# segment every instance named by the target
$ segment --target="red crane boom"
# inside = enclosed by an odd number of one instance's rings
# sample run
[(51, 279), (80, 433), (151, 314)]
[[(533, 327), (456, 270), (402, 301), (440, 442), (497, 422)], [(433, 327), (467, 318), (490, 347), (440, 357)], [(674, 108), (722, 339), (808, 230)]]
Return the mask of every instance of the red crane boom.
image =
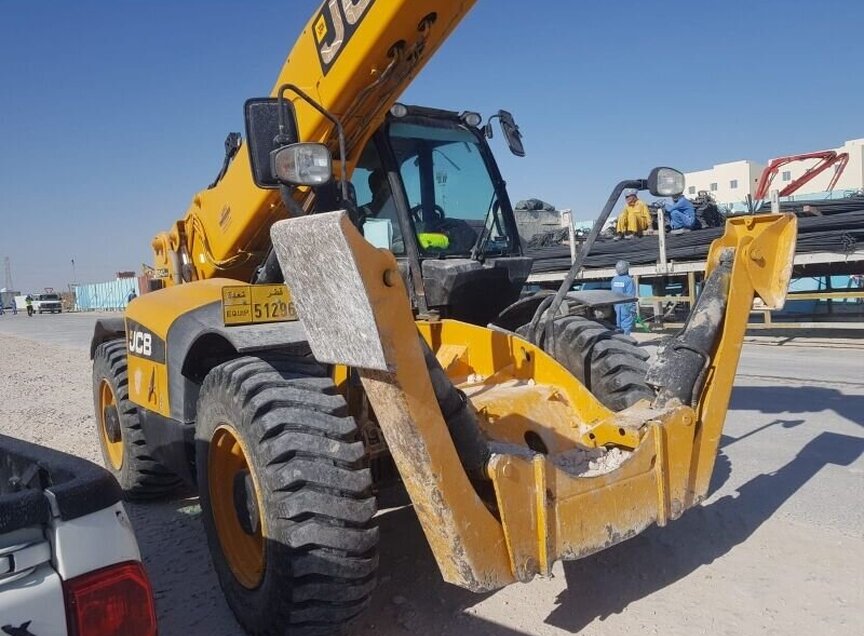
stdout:
[(847, 152), (839, 153), (832, 151), (815, 152), (781, 157), (772, 159), (762, 173), (754, 197), (757, 201), (765, 198), (769, 191), (770, 186), (780, 168), (790, 163), (812, 159), (818, 159), (819, 161), (798, 178), (792, 181), (779, 192), (779, 196), (789, 196), (829, 168), (836, 165), (835, 172), (828, 186), (827, 191), (832, 191), (843, 172), (849, 160), (849, 156)]

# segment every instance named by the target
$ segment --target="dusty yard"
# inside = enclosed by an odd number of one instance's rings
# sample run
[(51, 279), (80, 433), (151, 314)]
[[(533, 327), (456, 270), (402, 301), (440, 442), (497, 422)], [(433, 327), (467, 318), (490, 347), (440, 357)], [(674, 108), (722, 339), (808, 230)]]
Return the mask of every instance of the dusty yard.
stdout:
[[(382, 531), (379, 585), (372, 607), (352, 633), (372, 636), (463, 634), (513, 635), (724, 634), (859, 634), (864, 632), (864, 361), (861, 344), (810, 346), (789, 343), (746, 345), (715, 475), (715, 492), (709, 501), (664, 529), (652, 528), (639, 537), (585, 560), (556, 566), (555, 577), (478, 596), (442, 583), (410, 506), (388, 509), (378, 517)], [(100, 462), (92, 412), (90, 367), (86, 349), (92, 316), (57, 316), (0, 318), (0, 431)], [(233, 635), (242, 633), (224, 603), (210, 565), (195, 497), (191, 494), (167, 502), (128, 506), (156, 593), (162, 636), (193, 634)]]

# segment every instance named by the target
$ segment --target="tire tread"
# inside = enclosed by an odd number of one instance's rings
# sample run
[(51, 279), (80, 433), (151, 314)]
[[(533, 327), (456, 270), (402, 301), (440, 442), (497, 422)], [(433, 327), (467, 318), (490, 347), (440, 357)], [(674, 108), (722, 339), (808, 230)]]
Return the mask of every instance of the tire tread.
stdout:
[(566, 367), (608, 408), (618, 411), (628, 407), (643, 399), (653, 399), (654, 393), (646, 380), (648, 354), (639, 348), (635, 340), (623, 334), (617, 333), (598, 322), (580, 316), (571, 316), (556, 320), (553, 326), (555, 335), (553, 357)]
[(124, 442), (124, 459), (120, 471), (114, 470), (103, 449), (106, 468), (114, 474), (123, 489), (127, 499), (139, 500), (160, 498), (172, 492), (181, 482), (180, 478), (152, 457), (142, 428), (138, 420), (138, 407), (129, 400), (127, 361), (127, 349), (125, 339), (117, 339), (102, 343), (96, 348), (93, 361), (93, 380), (95, 412), (98, 427), (99, 388), (102, 380), (107, 379), (112, 384), (118, 409), (121, 415), (122, 438)]
[[(237, 586), (220, 552), (214, 526), (206, 513), (205, 526), (221, 583), (237, 620), (252, 634), (301, 636), (336, 633), (365, 609), (376, 582), (378, 530), (373, 523), (376, 507), (368, 461), (354, 419), (349, 416), (347, 406), (322, 367), (308, 358), (269, 354), (261, 357), (245, 356), (216, 366), (204, 380), (199, 399), (199, 423), (209, 401), (217, 400), (235, 413), (267, 502), (268, 539), (278, 544), (285, 561), (275, 565), (269, 561), (263, 582), (255, 591)], [(205, 470), (199, 454), (199, 484)], [(208, 432), (199, 428), (199, 446)], [(260, 607), (268, 607), (263, 616)]]

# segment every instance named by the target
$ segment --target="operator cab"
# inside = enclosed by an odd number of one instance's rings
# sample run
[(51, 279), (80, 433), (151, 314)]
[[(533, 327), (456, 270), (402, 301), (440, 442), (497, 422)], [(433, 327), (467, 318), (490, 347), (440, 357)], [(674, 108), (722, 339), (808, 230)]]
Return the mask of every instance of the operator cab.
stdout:
[[(415, 312), (428, 317), (451, 318), (482, 325), (492, 322), (507, 307), (519, 299), (520, 291), (530, 273), (531, 259), (523, 257), (510, 199), (487, 140), (493, 136), (491, 121), (498, 118), (504, 138), (514, 155), (525, 156), (520, 133), (510, 113), (502, 110), (491, 116), (483, 127), (481, 115), (395, 104), (360, 154), (349, 182), (332, 180), (332, 154), (324, 144), (299, 141), (294, 107), (285, 93), (292, 93), (315, 108), (333, 123), (340, 151), (341, 174), (347, 174), (345, 134), (340, 121), (294, 85), (281, 85), (277, 97), (248, 99), (244, 108), (252, 178), (258, 188), (279, 190), (289, 218), (308, 214), (293, 198), (293, 187), (311, 187), (315, 194), (313, 213), (344, 209), (369, 242), (395, 254)], [(254, 275), (254, 282), (281, 282), (282, 274), (273, 249)]]
[(480, 123), (480, 115), (396, 104), (384, 124), (369, 141), (353, 171), (352, 181), (359, 212), (359, 225), (369, 243), (392, 251), (399, 261), (408, 286), (412, 290), (411, 263), (419, 263), (424, 294), (412, 293), (418, 309), (485, 325), (496, 317), (501, 310), (516, 300), (530, 270), (530, 259), (523, 258), (512, 208), (503, 182)]

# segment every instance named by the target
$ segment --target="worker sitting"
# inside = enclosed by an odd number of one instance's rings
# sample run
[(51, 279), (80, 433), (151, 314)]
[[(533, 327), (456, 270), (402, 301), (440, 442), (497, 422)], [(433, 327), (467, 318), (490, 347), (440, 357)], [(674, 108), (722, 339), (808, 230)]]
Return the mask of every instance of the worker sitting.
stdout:
[(618, 217), (616, 225), (616, 239), (623, 238), (631, 238), (634, 236), (641, 236), (644, 231), (650, 227), (651, 219), (647, 205), (642, 201), (638, 199), (636, 190), (627, 190), (625, 194), (626, 205)]
[(696, 215), (694, 205), (686, 198), (679, 194), (672, 197), (672, 203), (666, 203), (664, 209), (668, 216), (671, 230), (691, 230), (696, 228)]
[[(636, 296), (636, 288), (634, 279), (629, 274), (629, 262), (620, 259), (615, 266), (616, 276), (612, 278), (611, 285), (612, 291), (631, 297)], [(636, 312), (635, 302), (627, 302), (625, 303), (618, 303), (614, 305), (616, 317), (616, 326), (626, 335), (630, 335), (635, 324)]]

